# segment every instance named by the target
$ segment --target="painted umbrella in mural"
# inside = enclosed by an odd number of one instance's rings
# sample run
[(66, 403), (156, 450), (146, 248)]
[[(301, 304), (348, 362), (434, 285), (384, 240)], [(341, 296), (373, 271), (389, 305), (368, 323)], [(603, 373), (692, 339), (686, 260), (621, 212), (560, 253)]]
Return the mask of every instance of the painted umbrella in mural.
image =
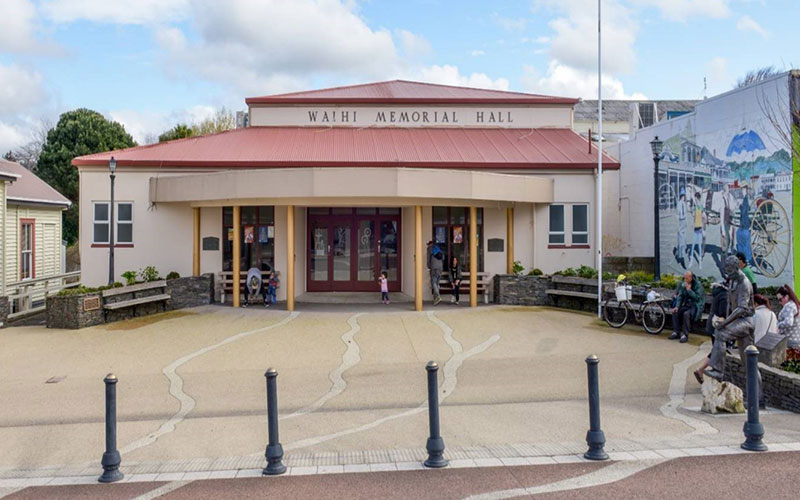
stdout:
[(781, 204), (772, 199), (767, 199), (758, 203), (751, 216), (750, 226), (752, 259), (754, 263), (764, 276), (774, 278), (780, 275), (785, 269), (791, 247), (791, 240), (790, 221), (785, 210)]

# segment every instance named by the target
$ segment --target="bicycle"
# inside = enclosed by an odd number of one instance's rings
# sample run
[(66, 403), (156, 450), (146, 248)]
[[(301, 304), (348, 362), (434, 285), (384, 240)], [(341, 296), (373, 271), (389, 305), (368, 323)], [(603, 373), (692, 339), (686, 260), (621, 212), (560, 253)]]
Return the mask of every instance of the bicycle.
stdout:
[(637, 309), (631, 302), (632, 294), (632, 288), (619, 281), (615, 289), (615, 296), (606, 300), (603, 306), (603, 316), (608, 325), (614, 328), (620, 328), (627, 323), (629, 316), (632, 312), (636, 322), (641, 323), (648, 333), (656, 335), (662, 332), (666, 322), (666, 313), (661, 303), (665, 298), (653, 290), (649, 290), (651, 286), (645, 285), (646, 299)]

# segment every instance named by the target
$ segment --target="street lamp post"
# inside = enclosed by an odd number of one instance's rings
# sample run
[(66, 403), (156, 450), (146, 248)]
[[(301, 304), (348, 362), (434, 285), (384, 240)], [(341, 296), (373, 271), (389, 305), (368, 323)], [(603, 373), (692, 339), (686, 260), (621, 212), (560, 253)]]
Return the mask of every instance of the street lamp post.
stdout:
[(115, 274), (114, 267), (114, 217), (114, 189), (115, 179), (116, 161), (114, 157), (112, 156), (109, 161), (110, 181), (110, 208), (109, 231), (109, 275), (108, 284), (111, 285), (114, 283)]
[(654, 278), (656, 281), (660, 280), (660, 239), (659, 216), (659, 162), (663, 146), (663, 142), (658, 139), (658, 136), (655, 136), (654, 140), (650, 142), (653, 155), (654, 167)]

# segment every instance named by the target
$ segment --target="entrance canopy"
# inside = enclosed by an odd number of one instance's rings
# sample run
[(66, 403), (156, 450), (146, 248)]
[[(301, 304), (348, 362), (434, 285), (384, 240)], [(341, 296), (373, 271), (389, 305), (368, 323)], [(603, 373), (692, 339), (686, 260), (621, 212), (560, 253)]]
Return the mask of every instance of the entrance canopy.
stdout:
[(549, 203), (553, 201), (553, 181), (547, 178), (525, 175), (501, 174), (467, 170), (396, 168), (311, 168), (232, 170), (204, 174), (198, 173), (184, 176), (154, 177), (150, 179), (150, 203), (188, 202), (195, 206), (219, 206), (232, 204), (257, 204), (323, 206), (405, 206), (442, 204), (472, 206), (490, 203), (506, 204), (515, 203)]

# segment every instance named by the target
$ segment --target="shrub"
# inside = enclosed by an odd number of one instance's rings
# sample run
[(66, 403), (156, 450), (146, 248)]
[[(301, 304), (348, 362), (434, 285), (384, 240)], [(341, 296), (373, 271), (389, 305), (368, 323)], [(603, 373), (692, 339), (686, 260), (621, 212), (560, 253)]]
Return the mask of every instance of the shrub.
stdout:
[(530, 276), (539, 276), (543, 275), (543, 272), (538, 268), (534, 268), (527, 274)]
[(582, 278), (591, 279), (596, 279), (598, 275), (597, 270), (589, 266), (582, 265), (577, 271), (578, 276)]
[(159, 274), (157, 270), (154, 266), (148, 266), (141, 270), (140, 269), (139, 275), (143, 282), (150, 282), (159, 280), (160, 278)]
[(578, 275), (576, 270), (570, 267), (560, 271), (555, 272), (554, 275), (568, 277), (577, 277)]
[(781, 364), (781, 369), (786, 371), (795, 373), (800, 374), (800, 349), (792, 348), (788, 348), (786, 355), (786, 361)]
[(126, 285), (131, 285), (135, 284), (137, 273), (134, 271), (127, 271), (121, 274), (121, 276), (126, 280)]
[(644, 271), (634, 271), (627, 274), (627, 278), (628, 284), (633, 285), (640, 285), (649, 284), (654, 281), (654, 276), (652, 273), (648, 273)]
[(80, 285), (81, 286), (71, 288), (63, 289), (58, 292), (57, 296), (67, 296), (80, 295), (100, 291), (98, 288), (87, 287)]
[(672, 274), (664, 274), (660, 276), (660, 281), (655, 283), (654, 285), (670, 289), (674, 289), (678, 286), (679, 281), (683, 279), (682, 277)]
[(517, 275), (522, 274), (523, 270), (524, 272), (524, 268), (522, 265), (520, 261), (514, 261), (513, 264), (513, 274)]
[(126, 286), (122, 283), (117, 281), (115, 281), (112, 286), (112, 288), (120, 288)]
[(168, 273), (166, 279), (168, 280), (172, 280), (180, 278), (180, 274), (174, 271), (172, 271)]

